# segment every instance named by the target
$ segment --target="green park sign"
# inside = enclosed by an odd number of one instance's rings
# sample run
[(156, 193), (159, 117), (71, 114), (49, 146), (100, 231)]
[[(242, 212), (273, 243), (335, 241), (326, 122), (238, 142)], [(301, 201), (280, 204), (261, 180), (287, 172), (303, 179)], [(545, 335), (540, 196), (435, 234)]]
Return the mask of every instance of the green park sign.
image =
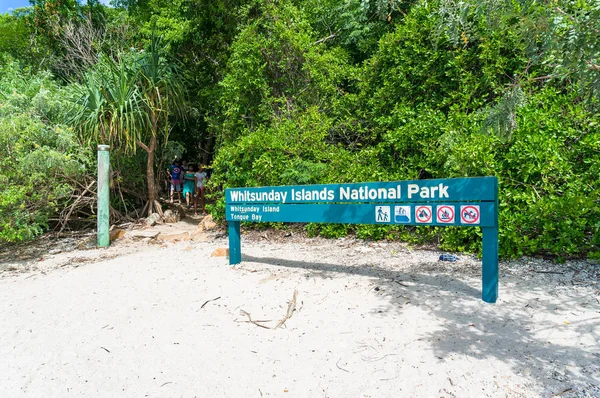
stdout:
[(226, 189), (226, 217), (229, 233), (230, 264), (241, 263), (240, 222), (305, 222), (359, 224), (434, 226), (482, 227), (483, 235), (482, 268), (482, 298), (485, 302), (495, 303), (498, 292), (498, 183), (496, 177), (475, 177), (450, 179), (317, 185), (238, 188)]

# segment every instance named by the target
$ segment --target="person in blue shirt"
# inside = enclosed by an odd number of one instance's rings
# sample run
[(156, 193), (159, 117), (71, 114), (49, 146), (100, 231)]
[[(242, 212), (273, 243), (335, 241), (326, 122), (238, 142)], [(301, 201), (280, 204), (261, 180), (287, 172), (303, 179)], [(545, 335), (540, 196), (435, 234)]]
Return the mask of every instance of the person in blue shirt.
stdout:
[(171, 180), (170, 202), (173, 203), (174, 192), (177, 192), (178, 198), (179, 203), (181, 203), (181, 186), (182, 170), (179, 164), (179, 160), (175, 160), (173, 164), (168, 170), (169, 176)]

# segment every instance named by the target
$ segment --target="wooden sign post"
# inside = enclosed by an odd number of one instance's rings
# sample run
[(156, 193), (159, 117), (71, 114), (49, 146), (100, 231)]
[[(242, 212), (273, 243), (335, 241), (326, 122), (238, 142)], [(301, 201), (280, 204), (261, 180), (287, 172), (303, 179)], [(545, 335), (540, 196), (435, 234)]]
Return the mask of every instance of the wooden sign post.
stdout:
[(110, 154), (110, 147), (107, 145), (98, 145), (98, 159), (97, 204), (97, 247), (108, 247), (110, 244), (110, 234), (109, 230), (110, 224)]
[(498, 292), (498, 182), (496, 177), (474, 177), (449, 179), (317, 185), (240, 188), (226, 189), (226, 220), (228, 220), (230, 265), (241, 263), (240, 222), (301, 222), (392, 225), (439, 226), (481, 227), (483, 234), (482, 267), (482, 300), (489, 303), (496, 303)]

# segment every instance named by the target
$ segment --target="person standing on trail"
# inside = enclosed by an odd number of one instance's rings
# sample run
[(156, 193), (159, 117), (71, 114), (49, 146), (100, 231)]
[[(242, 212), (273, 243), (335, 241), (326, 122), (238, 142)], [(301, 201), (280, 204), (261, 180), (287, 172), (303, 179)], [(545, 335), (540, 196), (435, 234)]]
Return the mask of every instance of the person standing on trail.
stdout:
[(194, 204), (194, 214), (197, 215), (197, 211), (198, 199), (200, 199), (201, 203), (201, 210), (203, 215), (207, 214), (206, 213), (205, 208), (205, 186), (207, 175), (202, 164), (200, 162), (198, 165), (198, 170), (195, 174), (195, 178), (196, 192)]
[(177, 192), (179, 203), (181, 203), (181, 179), (182, 171), (179, 164), (179, 160), (175, 160), (172, 166), (168, 170), (169, 176), (171, 180), (170, 203), (173, 203), (173, 198), (174, 192)]
[(184, 178), (183, 195), (185, 199), (188, 210), (191, 206), (190, 201), (194, 202), (195, 184), (196, 178), (194, 172), (194, 168), (191, 164), (188, 169), (184, 173)]

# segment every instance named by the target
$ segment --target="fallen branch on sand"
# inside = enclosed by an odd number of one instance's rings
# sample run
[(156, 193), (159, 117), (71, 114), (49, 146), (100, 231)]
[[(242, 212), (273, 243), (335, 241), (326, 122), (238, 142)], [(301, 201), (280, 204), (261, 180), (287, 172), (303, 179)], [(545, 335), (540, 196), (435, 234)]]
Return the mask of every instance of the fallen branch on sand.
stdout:
[(564, 272), (556, 271), (552, 271), (538, 270), (534, 270), (535, 273), (552, 274), (564, 275), (565, 274)]
[(398, 280), (394, 280), (394, 282), (404, 287), (410, 287), (410, 286), (403, 283), (402, 281)]
[(336, 366), (337, 368), (343, 371), (348, 372), (349, 372), (349, 371), (339, 366), (339, 362), (340, 362), (342, 358), (341, 358), (337, 361)]
[(252, 320), (250, 313), (240, 309), (240, 313), (248, 318), (248, 322), (265, 329), (276, 329), (284, 325), (285, 322), (292, 317), (293, 313), (296, 309), (297, 295), (297, 290), (294, 290), (293, 296), (291, 301), (289, 302), (288, 307), (286, 313), (284, 317), (275, 327), (271, 327), (261, 324), (265, 322), (270, 322), (270, 320)]
[(285, 316), (278, 324), (275, 328), (276, 329), (283, 325), (292, 315), (296, 308), (296, 306), (297, 290), (294, 290), (293, 297), (288, 306), (288, 308)]
[(246, 321), (262, 328), (269, 329), (271, 329), (271, 327), (266, 326), (259, 323), (260, 322), (270, 322), (270, 320), (263, 320), (265, 321), (257, 320), (252, 320), (250, 313), (247, 312), (243, 310), (240, 310), (240, 313), (248, 317), (248, 321)]
[(568, 388), (560, 392), (554, 394), (550, 397), (558, 397), (564, 394), (572, 391), (574, 389), (570, 388)]
[(221, 298), (221, 296), (215, 298), (214, 299), (210, 299), (204, 302), (200, 308), (200, 309), (204, 308), (205, 305), (212, 301), (215, 301)]

